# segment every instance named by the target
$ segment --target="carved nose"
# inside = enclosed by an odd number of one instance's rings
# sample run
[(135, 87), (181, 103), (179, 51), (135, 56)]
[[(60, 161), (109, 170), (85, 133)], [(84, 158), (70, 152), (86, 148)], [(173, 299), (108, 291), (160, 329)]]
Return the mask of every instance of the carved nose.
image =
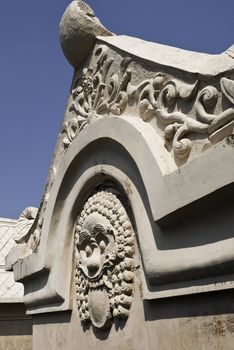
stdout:
[(99, 265), (97, 261), (92, 261), (87, 264), (88, 270), (92, 272), (93, 273), (97, 272), (99, 268)]
[(92, 276), (96, 274), (100, 268), (100, 262), (101, 264), (100, 258), (100, 254), (99, 254), (96, 252), (95, 251), (89, 259), (88, 259), (87, 263), (87, 267), (90, 274)]

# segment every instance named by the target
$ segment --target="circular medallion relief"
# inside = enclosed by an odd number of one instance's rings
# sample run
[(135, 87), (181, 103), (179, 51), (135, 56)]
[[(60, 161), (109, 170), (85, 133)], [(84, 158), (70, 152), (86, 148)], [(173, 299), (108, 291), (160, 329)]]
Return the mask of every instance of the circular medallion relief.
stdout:
[(101, 191), (89, 198), (76, 222), (75, 231), (76, 296), (79, 313), (82, 322), (91, 322), (96, 328), (103, 328), (108, 326), (114, 318), (127, 318), (132, 301), (133, 293), (134, 265), (134, 234), (132, 226), (125, 210), (121, 202), (113, 193), (106, 191)]

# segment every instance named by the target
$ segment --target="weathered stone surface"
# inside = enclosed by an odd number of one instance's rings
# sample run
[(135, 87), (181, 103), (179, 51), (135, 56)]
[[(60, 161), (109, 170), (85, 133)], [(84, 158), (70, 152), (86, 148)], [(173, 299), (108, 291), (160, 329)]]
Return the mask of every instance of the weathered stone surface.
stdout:
[[(234, 267), (234, 225), (233, 221), (234, 169), (233, 135), (234, 119), (234, 64), (232, 47), (220, 55), (210, 55), (190, 52), (123, 36), (97, 37), (96, 23), (92, 35), (92, 47), (86, 49), (79, 32), (83, 25), (86, 37), (86, 23), (79, 16), (93, 17), (92, 11), (81, 2), (72, 2), (61, 23), (62, 33), (69, 32), (67, 38), (73, 52), (65, 54), (76, 68), (66, 111), (41, 205), (30, 226), (18, 240), (18, 245), (8, 257), (8, 268), (13, 267), (15, 279), (24, 283), (26, 311), (34, 317), (34, 349), (41, 347), (55, 349), (76, 349), (78, 342), (82, 348), (119, 349), (231, 349), (233, 336), (233, 315), (232, 298)], [(75, 55), (80, 46), (85, 50), (81, 63)]]
[(5, 258), (11, 249), (15, 244), (13, 237), (15, 232), (14, 229), (16, 222), (16, 220), (10, 219), (0, 218), (0, 264), (1, 266), (5, 265)]
[[(233, 293), (217, 295), (205, 294), (198, 296), (184, 297), (147, 302), (143, 304), (136, 285), (135, 296), (128, 321), (125, 325), (118, 324), (110, 330), (98, 330), (94, 333), (91, 328), (84, 328), (80, 327), (79, 318), (75, 306), (72, 313), (62, 313), (42, 315), (35, 316), (34, 329), (34, 350), (39, 350), (41, 347), (62, 350), (73, 350), (77, 349), (77, 343), (83, 349), (91, 349), (95, 348), (107, 350), (111, 349), (116, 350), (122, 349), (127, 350), (140, 350), (144, 349), (151, 350), (157, 349), (162, 350), (200, 349), (213, 350), (218, 350), (222, 349), (229, 350), (233, 350), (234, 320), (232, 303)], [(229, 302), (229, 311), (226, 307)], [(222, 313), (227, 311), (227, 315)]]
[(24, 292), (23, 285), (14, 281), (13, 272), (9, 272), (5, 271), (5, 257), (16, 244), (13, 238), (15, 233), (16, 220), (0, 218), (0, 349), (4, 350), (8, 349), (13, 350), (17, 349), (30, 350), (32, 349), (32, 321), (30, 317), (26, 315), (26, 311), (23, 302), (23, 296)]
[(11, 303), (16, 303), (23, 302), (23, 284), (14, 282), (14, 277), (12, 272), (5, 272), (5, 259), (8, 254), (11, 250), (16, 244), (14, 240), (15, 228), (17, 221), (11, 219), (0, 218), (0, 304), (9, 303), (9, 308)]
[(76, 295), (79, 313), (82, 322), (87, 323), (91, 322), (95, 328), (106, 328), (111, 325), (112, 319), (127, 319), (133, 296), (133, 287), (135, 264), (134, 256), (135, 250), (134, 248), (135, 242), (133, 229), (126, 211), (121, 202), (113, 192), (108, 190), (98, 192), (89, 198), (84, 207), (78, 219), (75, 230), (75, 253), (76, 271), (75, 275), (76, 291)]
[(98, 18), (95, 15), (92, 9), (84, 2), (79, 0), (76, 0), (71, 2), (64, 14), (61, 20), (60, 25), (60, 40), (63, 51), (65, 56), (71, 65), (77, 68), (87, 59), (93, 48), (95, 44), (96, 37), (100, 35), (112, 35), (100, 22)]
[[(12, 336), (8, 337), (9, 336), (0, 336), (0, 348), (2, 349), (13, 350), (18, 349), (20, 348), (22, 350), (31, 350), (32, 348), (32, 337), (27, 336), (23, 335), (22, 336), (18, 335), (13, 337)], [(4, 327), (7, 326), (7, 322), (4, 321)]]
[(32, 319), (28, 316), (26, 316), (26, 311), (23, 303), (11, 303), (2, 303), (0, 306), (0, 349), (3, 350), (17, 350), (15, 349), (29, 350), (33, 349), (32, 338)]
[(5, 257), (5, 269), (10, 271), (13, 264), (20, 259), (29, 255), (37, 248), (38, 242), (38, 237), (40, 234), (38, 229), (42, 226), (42, 218), (40, 218), (39, 223), (37, 219), (38, 209), (33, 207), (29, 207), (25, 208), (18, 219), (14, 221), (14, 225), (12, 228), (12, 242), (15, 244), (12, 244), (11, 254)]

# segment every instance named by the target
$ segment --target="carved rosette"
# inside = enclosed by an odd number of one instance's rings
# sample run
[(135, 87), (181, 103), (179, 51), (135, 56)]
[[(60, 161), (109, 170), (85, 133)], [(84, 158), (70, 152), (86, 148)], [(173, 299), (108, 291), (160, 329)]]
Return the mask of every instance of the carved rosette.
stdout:
[(75, 274), (76, 292), (76, 298), (80, 317), (82, 322), (91, 322), (94, 327), (101, 328), (105, 328), (111, 325), (112, 321), (116, 318), (127, 318), (132, 301), (133, 295), (134, 267), (134, 234), (132, 226), (125, 210), (119, 199), (112, 192), (102, 191), (89, 198), (84, 207), (77, 221), (75, 228), (75, 262), (76, 270)]

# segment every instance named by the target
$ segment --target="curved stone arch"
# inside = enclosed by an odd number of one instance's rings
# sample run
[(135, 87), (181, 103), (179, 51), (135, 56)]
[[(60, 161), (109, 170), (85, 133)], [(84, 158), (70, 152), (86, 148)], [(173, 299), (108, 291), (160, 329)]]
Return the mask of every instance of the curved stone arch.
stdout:
[[(77, 138), (65, 155), (61, 163), (52, 189), (47, 207), (47, 213), (42, 233), (41, 244), (41, 251), (43, 246), (48, 248), (49, 240), (54, 240), (54, 235), (51, 234), (57, 224), (57, 217), (60, 213), (65, 220), (64, 214), (69, 207), (70, 213), (69, 217), (76, 217), (77, 213), (80, 211), (85, 200), (95, 187), (110, 180), (123, 196), (127, 196), (132, 208), (133, 212), (137, 212), (136, 203), (138, 203), (141, 196), (145, 198), (140, 200), (147, 203), (144, 204), (147, 208), (149, 214), (154, 207), (148, 201), (148, 194), (150, 194), (151, 201), (155, 200), (152, 189), (150, 192), (150, 187), (153, 183), (149, 183), (148, 192), (144, 184), (147, 183), (146, 177), (151, 177), (147, 174), (147, 170), (144, 158), (142, 164), (138, 164), (143, 160), (133, 159), (131, 149), (124, 147), (125, 143), (122, 137), (122, 145), (115, 138), (107, 137), (104, 132), (104, 135), (100, 137), (96, 137), (81, 149), (77, 152), (78, 146), (83, 140)], [(146, 143), (145, 148), (141, 153), (149, 155), (150, 149), (146, 149), (148, 145)], [(127, 130), (128, 123), (133, 132), (134, 128), (130, 123), (123, 121)], [(50, 266), (50, 255), (47, 255), (46, 266)], [(95, 153), (95, 158), (90, 157), (91, 152)], [(61, 202), (65, 202), (62, 210), (61, 208)], [(86, 135), (78, 135), (83, 137), (84, 140)], [(135, 198), (138, 192), (139, 199)], [(142, 138), (143, 134), (137, 134)], [(47, 240), (47, 233), (50, 233)], [(118, 124), (120, 119), (117, 117)], [(150, 214), (153, 220), (153, 214)], [(143, 176), (140, 171), (142, 169)]]
[[(157, 163), (148, 143), (149, 140), (152, 148), (152, 141), (154, 134), (153, 129), (142, 121), (138, 122), (136, 127), (124, 118), (113, 118), (99, 121), (89, 127), (87, 133), (85, 129), (73, 142), (61, 160), (49, 197), (42, 230), (40, 246), (37, 252), (27, 257), (23, 263), (25, 268), (21, 279), (33, 274), (30, 266), (34, 266), (34, 275), (46, 282), (39, 291), (27, 293), (27, 282), (25, 278), (25, 303), (33, 309), (35, 305), (35, 292), (43, 307), (48, 308), (51, 298), (60, 305), (51, 305), (50, 310), (67, 309), (69, 304), (70, 284), (72, 274), (73, 234), (75, 220), (86, 198), (99, 185), (111, 181), (122, 194), (127, 197), (131, 205), (133, 215), (138, 212), (142, 213), (139, 219), (135, 216), (137, 231), (145, 231), (148, 237), (143, 237), (140, 243), (141, 249), (146, 252), (145, 257), (146, 270), (150, 271), (153, 251), (151, 248), (155, 245), (152, 230), (153, 215), (150, 209), (155, 207), (151, 202), (155, 200), (150, 187), (158, 172), (159, 182), (163, 177), (160, 168), (153, 170), (154, 178), (149, 180), (148, 168), (149, 162), (155, 168)], [(119, 127), (124, 128), (125, 133), (118, 134)], [(140, 146), (141, 150), (136, 150), (136, 145)], [(163, 147), (159, 143), (158, 148), (162, 147), (163, 154)], [(151, 198), (148, 203), (148, 194)], [(89, 136), (87, 135), (94, 135), (93, 139)], [(148, 157), (144, 157), (146, 153)]]
[[(196, 160), (178, 170), (173, 170), (173, 164), (159, 139), (151, 126), (134, 117), (122, 118), (102, 118), (85, 129), (73, 141), (61, 159), (53, 185), (50, 192), (42, 230), (39, 250), (14, 264), (15, 278), (19, 281), (23, 281), (25, 289), (25, 302), (29, 311), (35, 312), (65, 310), (69, 308), (70, 302), (70, 287), (72, 271), (72, 260), (73, 248), (72, 231), (76, 216), (85, 200), (95, 187), (106, 180), (112, 180), (116, 185), (129, 199), (135, 219), (139, 242), (139, 247), (143, 258), (144, 272), (142, 279), (144, 286), (144, 296), (148, 298), (155, 297), (155, 286), (157, 295), (164, 295), (163, 284), (171, 282), (172, 292), (166, 295), (177, 295), (172, 286), (179, 278), (185, 281), (191, 277), (195, 278), (212, 275), (214, 270), (210, 266), (216, 266), (219, 273), (219, 266), (233, 259), (232, 238), (227, 246), (225, 241), (210, 243), (207, 251), (207, 246), (183, 248), (172, 250), (163, 250), (158, 247), (156, 237), (161, 235), (160, 229), (155, 222), (167, 214), (196, 199), (204, 192), (202, 187), (206, 185), (205, 174), (199, 171)], [(192, 175), (194, 179), (199, 172), (194, 187), (199, 180), (202, 185), (201, 190), (195, 199), (191, 182), (186, 180)], [(206, 163), (215, 148), (198, 161)], [(180, 293), (189, 293), (185, 283)], [(231, 158), (229, 149), (225, 157)], [(217, 251), (216, 255), (211, 254), (213, 249)], [(34, 282), (37, 278), (36, 288), (34, 291)], [(194, 263), (193, 256), (199, 257)], [(197, 288), (192, 286), (191, 293)], [(215, 181), (219, 181), (220, 177), (216, 177)], [(230, 178), (228, 171), (226, 177)], [(226, 254), (221, 253), (226, 249)], [(205, 193), (209, 193), (209, 187)]]
[[(110, 165), (100, 165), (88, 169), (83, 176), (80, 177), (74, 189), (68, 195), (67, 202), (62, 210), (59, 206), (60, 195), (57, 202), (58, 204), (53, 212), (53, 219), (50, 223), (49, 231), (54, 233), (48, 236), (47, 247), (47, 253), (45, 265), (51, 267), (51, 271), (54, 276), (51, 281), (51, 285), (56, 289), (58, 295), (64, 295), (67, 283), (64, 283), (64, 275), (68, 278), (72, 275), (72, 264), (68, 272), (67, 260), (67, 256), (72, 256), (73, 244), (73, 230), (76, 219), (89, 193), (91, 195), (98, 185), (102, 184), (103, 187), (110, 187), (116, 190), (120, 193), (122, 198), (127, 197), (130, 203), (131, 209), (127, 210), (133, 225), (136, 227), (136, 232), (144, 232), (140, 239), (140, 246), (144, 257), (144, 261), (146, 265), (146, 274), (150, 269), (154, 260), (153, 256), (155, 252), (154, 248), (155, 244), (151, 225), (153, 221), (149, 206), (146, 198), (142, 199), (141, 196), (144, 190), (139, 191), (132, 180), (122, 171)], [(53, 255), (54, 241), (59, 241), (60, 248), (56, 255)], [(61, 237), (64, 240), (60, 241), (60, 233), (66, 230), (66, 236)], [(58, 223), (56, 217), (59, 215), (61, 219)], [(49, 246), (51, 249), (51, 254), (48, 255)], [(127, 193), (124, 189), (123, 186), (127, 186)], [(131, 210), (133, 214), (132, 218), (129, 214)], [(141, 216), (134, 215), (140, 212)], [(53, 270), (55, 265), (57, 271)], [(138, 185), (142, 188), (142, 184)], [(67, 251), (69, 248), (69, 255)], [(62, 279), (60, 282), (60, 275)], [(63, 269), (67, 270), (62, 272)], [(85, 177), (87, 181), (85, 182)]]

